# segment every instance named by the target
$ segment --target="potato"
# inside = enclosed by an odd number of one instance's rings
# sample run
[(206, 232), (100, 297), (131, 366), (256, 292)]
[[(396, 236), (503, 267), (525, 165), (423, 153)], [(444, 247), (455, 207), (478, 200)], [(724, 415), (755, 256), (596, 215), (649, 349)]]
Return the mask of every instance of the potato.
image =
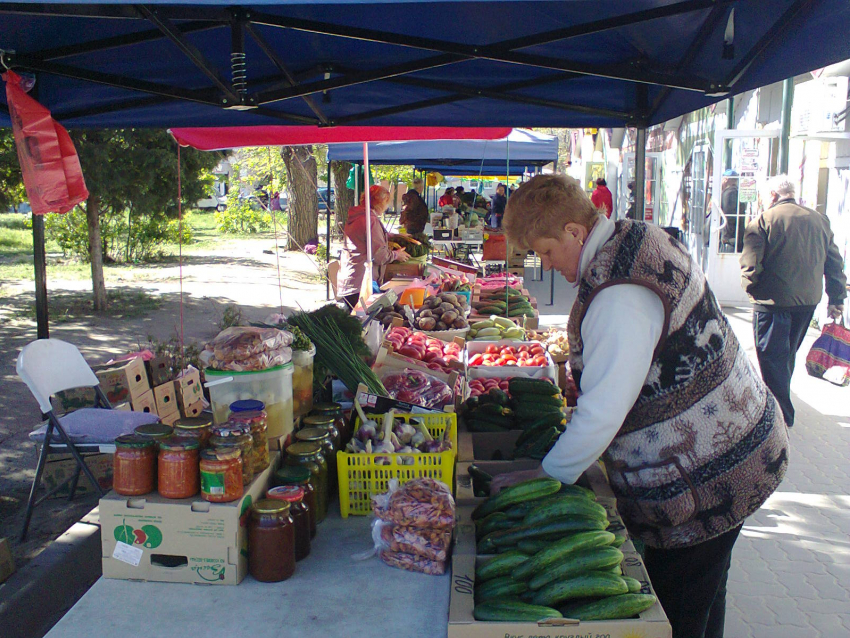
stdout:
[(448, 292), (443, 292), (439, 294), (439, 298), (444, 302), (455, 304), (457, 301), (457, 297), (455, 294)]
[(417, 325), (420, 330), (431, 331), (435, 329), (437, 322), (433, 317), (423, 317), (418, 320)]
[(441, 313), (445, 313), (451, 311), (455, 311), (455, 305), (447, 302), (444, 302), (439, 305), (439, 309)]
[(444, 322), (440, 321), (436, 323), (435, 330), (439, 331), (448, 329), (448, 327)]
[(461, 329), (469, 327), (467, 321), (463, 317), (459, 317), (453, 322), (452, 327), (455, 329)]
[(447, 326), (452, 324), (458, 317), (457, 312), (453, 311), (449, 311), (442, 314), (439, 320), (447, 325)]
[(420, 318), (426, 318), (433, 317), (433, 311), (430, 309), (422, 309), (424, 310), (420, 310), (419, 315)]

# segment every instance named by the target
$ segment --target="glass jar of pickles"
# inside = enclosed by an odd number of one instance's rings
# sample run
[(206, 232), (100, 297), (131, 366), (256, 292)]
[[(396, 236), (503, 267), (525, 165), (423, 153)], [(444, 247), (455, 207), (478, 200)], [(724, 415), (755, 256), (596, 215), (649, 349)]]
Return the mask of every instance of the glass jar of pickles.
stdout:
[(268, 426), (267, 415), (265, 411), (261, 410), (259, 411), (244, 411), (232, 412), (229, 418), (228, 424), (244, 426), (249, 428), (253, 442), (253, 474), (257, 475), (268, 467), (270, 462), (269, 457), (267, 434)]
[(204, 500), (217, 503), (234, 501), (242, 497), (243, 491), (242, 457), (239, 448), (210, 448), (200, 451), (200, 479), (201, 495)]
[(212, 431), (213, 422), (211, 417), (202, 417), (185, 417), (177, 419), (173, 425), (173, 432), (174, 436), (196, 438), (199, 442), (201, 450), (208, 447)]
[(155, 470), (156, 448), (154, 440), (133, 434), (119, 436), (115, 441), (116, 450), (113, 457), (113, 488), (117, 494), (128, 496), (136, 496), (151, 493), (155, 488)]
[(288, 579), (295, 572), (295, 533), (293, 521), (289, 514), (290, 504), (282, 500), (262, 499), (252, 505), (248, 528), (249, 572), (259, 582), (277, 582)]
[(310, 413), (310, 416), (315, 416), (332, 417), (336, 428), (340, 435), (340, 450), (352, 439), (353, 431), (346, 420), (342, 406), (338, 403), (316, 403)]
[(199, 463), (198, 457), (200, 444), (198, 439), (183, 437), (171, 437), (160, 442), (160, 449), (157, 466), (158, 474), (158, 491), (161, 496), (172, 499), (180, 499), (192, 497), (197, 494), (200, 488)]
[(211, 447), (215, 449), (238, 449), (241, 454), (242, 465), (243, 487), (246, 488), (252, 482), (254, 477), (253, 468), (254, 448), (249, 426), (232, 424), (228, 424), (214, 428), (210, 443)]
[(327, 427), (314, 427), (299, 430), (295, 434), (296, 441), (316, 443), (319, 444), (328, 467), (328, 494), (334, 494), (337, 490), (337, 472), (336, 451), (333, 446), (332, 433)]
[(308, 507), (304, 502), (305, 491), (300, 487), (296, 486), (278, 486), (267, 491), (267, 498), (281, 500), (290, 503), (290, 515), (294, 523), (295, 537), (295, 560), (299, 561), (307, 557), (310, 553), (310, 518)]
[(342, 449), (341, 434), (336, 425), (335, 418), (330, 415), (308, 415), (302, 419), (302, 429), (317, 428), (326, 429), (331, 435), (334, 451), (338, 451)]
[(316, 522), (321, 523), (327, 515), (328, 505), (328, 467), (320, 445), (312, 442), (299, 442), (290, 445), (286, 449), (287, 455), (285, 459), (285, 465), (306, 467), (312, 475), (316, 489)]
[(304, 492), (304, 502), (307, 506), (308, 512), (309, 527), (311, 540), (316, 534), (316, 527), (317, 505), (315, 481), (309, 469), (303, 466), (284, 465), (274, 472), (272, 479), (272, 483), (274, 487), (283, 486), (293, 486), (300, 487)]

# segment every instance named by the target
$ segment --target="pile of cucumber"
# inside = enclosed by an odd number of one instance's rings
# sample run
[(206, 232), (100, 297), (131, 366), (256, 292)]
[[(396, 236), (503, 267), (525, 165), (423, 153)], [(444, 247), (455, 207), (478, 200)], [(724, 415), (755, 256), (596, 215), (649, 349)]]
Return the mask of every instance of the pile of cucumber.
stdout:
[(535, 317), (535, 311), (530, 302), (531, 298), (523, 294), (520, 290), (510, 287), (504, 287), (491, 290), (481, 291), (479, 299), (472, 304), (476, 314), (485, 316), (490, 315), (495, 315), (503, 317), (515, 317), (520, 316)]
[(467, 340), (482, 341), (499, 341), (504, 340), (521, 341), (525, 339), (526, 331), (511, 320), (503, 317), (492, 315), (489, 319), (478, 321), (470, 325), (470, 329), (466, 336)]
[(654, 595), (641, 593), (641, 582), (622, 574), (623, 553), (616, 547), (626, 540), (605, 530), (609, 523), (605, 509), (597, 503), (592, 492), (579, 486), (563, 485), (553, 478), (539, 478), (506, 488), (477, 507), (471, 516), (476, 523), (477, 554), (497, 554), (492, 558), (479, 561), (476, 567), (474, 618), (483, 621), (537, 621), (549, 618), (567, 617), (587, 621), (631, 618), (651, 607), (657, 601)]

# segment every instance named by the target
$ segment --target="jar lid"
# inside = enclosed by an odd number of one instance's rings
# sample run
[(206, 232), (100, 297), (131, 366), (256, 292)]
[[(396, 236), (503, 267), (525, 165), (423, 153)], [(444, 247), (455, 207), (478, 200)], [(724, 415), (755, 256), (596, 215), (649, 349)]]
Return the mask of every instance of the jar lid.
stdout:
[(308, 442), (300, 442), (292, 444), (286, 448), (287, 454), (295, 456), (309, 456), (321, 453), (321, 449), (320, 444)]
[(138, 426), (134, 429), (135, 434), (146, 437), (155, 438), (161, 438), (171, 436), (173, 433), (173, 428), (170, 426), (163, 423), (152, 423)]
[(283, 466), (274, 472), (274, 481), (279, 484), (284, 485), (300, 484), (309, 481), (311, 475), (310, 470), (303, 466)]
[(133, 434), (125, 434), (116, 438), (114, 442), (117, 447), (130, 448), (143, 448), (152, 446), (156, 443), (153, 439)]
[(300, 503), (304, 497), (304, 492), (303, 488), (295, 486), (279, 486), (270, 489), (267, 493), (267, 498), (272, 499), (285, 501), (289, 503)]
[(318, 415), (310, 415), (303, 417), (302, 422), (304, 428), (321, 425), (329, 425), (334, 423), (335, 419), (334, 415), (324, 414)]
[(196, 439), (187, 437), (173, 436), (160, 441), (160, 449), (169, 450), (176, 450), (180, 451), (185, 450), (192, 450), (199, 449), (201, 443)]
[(174, 429), (191, 430), (196, 430), (211, 426), (212, 424), (212, 417), (202, 417), (185, 417), (177, 419), (174, 423)]
[(291, 505), (288, 502), (276, 499), (267, 499), (269, 498), (259, 500), (252, 505), (252, 511), (261, 514), (288, 514)]
[(338, 403), (329, 402), (327, 403), (318, 403), (314, 404), (310, 414), (317, 413), (321, 414), (326, 413), (331, 413), (342, 412), (342, 406)]
[(241, 450), (234, 448), (220, 448), (208, 448), (201, 451), (200, 456), (202, 460), (221, 461), (239, 459), (241, 456)]
[(246, 434), (250, 434), (250, 426), (243, 424), (228, 422), (227, 424), (216, 427), (212, 430), (212, 435), (220, 438), (228, 438), (241, 436)]
[(330, 437), (330, 432), (326, 429), (315, 427), (313, 428), (305, 428), (295, 433), (296, 439), (308, 442), (321, 441)]
[(238, 400), (228, 405), (231, 413), (261, 411), (265, 409), (265, 405), (263, 401), (252, 399), (246, 400)]
[(232, 423), (248, 423), (255, 420), (259, 420), (264, 418), (267, 416), (265, 412), (257, 411), (246, 411), (242, 412), (236, 412), (230, 414), (228, 421)]

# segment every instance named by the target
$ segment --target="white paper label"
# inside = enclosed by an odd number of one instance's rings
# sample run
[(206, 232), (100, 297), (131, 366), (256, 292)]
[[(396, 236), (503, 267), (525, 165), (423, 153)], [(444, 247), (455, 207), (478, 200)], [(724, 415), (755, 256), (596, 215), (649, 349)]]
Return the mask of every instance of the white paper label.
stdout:
[(136, 548), (131, 545), (118, 541), (114, 549), (112, 556), (115, 559), (131, 565), (135, 567), (139, 565), (144, 551), (140, 548)]

